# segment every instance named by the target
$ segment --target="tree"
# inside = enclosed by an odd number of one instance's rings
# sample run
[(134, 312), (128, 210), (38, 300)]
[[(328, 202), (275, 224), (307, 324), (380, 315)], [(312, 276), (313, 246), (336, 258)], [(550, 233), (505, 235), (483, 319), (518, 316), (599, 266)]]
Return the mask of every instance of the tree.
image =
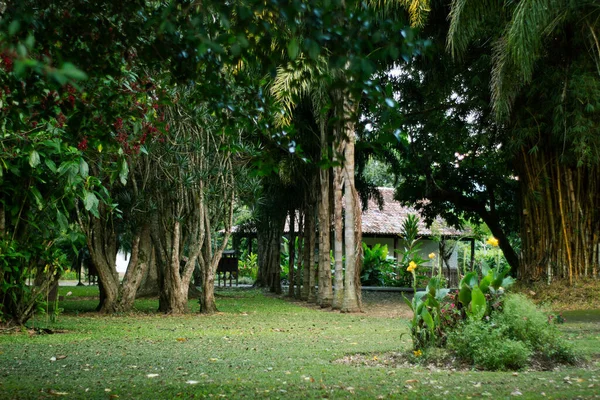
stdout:
[[(491, 99), (497, 120), (508, 128), (513, 159), (517, 167), (520, 187), (521, 233), (523, 260), (519, 275), (528, 279), (563, 277), (570, 280), (582, 276), (597, 275), (599, 262), (597, 249), (600, 239), (595, 233), (598, 227), (598, 188), (595, 176), (600, 160), (600, 145), (596, 131), (598, 120), (596, 101), (599, 89), (597, 68), (600, 58), (598, 42), (598, 7), (595, 1), (574, 2), (561, 0), (550, 1), (484, 2), (457, 0), (452, 3), (448, 47), (456, 57), (463, 55), (469, 44), (491, 39), (495, 41), (491, 74)], [(483, 24), (491, 22), (499, 29), (475, 41)]]

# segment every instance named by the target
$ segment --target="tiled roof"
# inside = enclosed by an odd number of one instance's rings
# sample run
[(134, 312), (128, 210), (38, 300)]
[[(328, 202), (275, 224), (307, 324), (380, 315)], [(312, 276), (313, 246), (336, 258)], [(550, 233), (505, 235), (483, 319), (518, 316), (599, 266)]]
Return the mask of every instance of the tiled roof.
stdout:
[[(420, 215), (414, 208), (403, 206), (393, 198), (394, 194), (394, 189), (390, 188), (378, 188), (383, 198), (383, 207), (380, 211), (378, 204), (375, 200), (370, 199), (368, 203), (368, 209), (362, 215), (362, 228), (363, 234), (372, 235), (399, 235), (402, 231), (402, 225), (408, 215), (413, 214)], [(424, 236), (442, 235), (447, 236), (460, 236), (468, 233), (468, 231), (456, 229), (447, 225), (441, 218), (437, 218), (430, 227), (427, 227), (422, 218), (419, 219), (419, 235)]]
[[(399, 235), (402, 231), (402, 225), (408, 215), (413, 214), (419, 215), (418, 211), (411, 207), (404, 207), (393, 198), (394, 194), (394, 189), (390, 188), (378, 188), (383, 198), (383, 208), (380, 210), (376, 200), (370, 199), (368, 203), (368, 209), (362, 213), (362, 231), (364, 235)], [(459, 230), (449, 226), (440, 218), (437, 218), (430, 227), (427, 227), (423, 219), (419, 218), (419, 236), (433, 236), (437, 235), (450, 236), (461, 236), (470, 234), (470, 229)], [(231, 230), (235, 233), (256, 233), (256, 228), (251, 224), (247, 226), (234, 226)], [(284, 228), (284, 232), (289, 232), (289, 219), (287, 219)]]

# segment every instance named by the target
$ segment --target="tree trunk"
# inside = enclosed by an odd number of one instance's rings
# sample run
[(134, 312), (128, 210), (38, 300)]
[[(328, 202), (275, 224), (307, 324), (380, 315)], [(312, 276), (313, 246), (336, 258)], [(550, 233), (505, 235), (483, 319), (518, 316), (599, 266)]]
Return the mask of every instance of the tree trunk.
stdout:
[(343, 249), (343, 212), (342, 214), (343, 204), (342, 183), (343, 179), (342, 168), (337, 165), (334, 169), (334, 247), (335, 279), (334, 295), (332, 307), (334, 309), (341, 309), (343, 304), (344, 290)]
[(88, 225), (83, 224), (83, 217), (80, 215), (79, 221), (86, 234), (88, 248), (90, 252), (91, 261), (97, 270), (101, 296), (100, 303), (97, 310), (102, 313), (113, 313), (119, 310), (119, 304), (118, 306), (120, 287), (119, 277), (116, 268), (116, 257), (118, 249), (117, 244), (117, 235), (113, 228), (112, 222), (108, 216), (104, 211), (104, 206), (99, 206), (101, 218), (96, 218), (88, 214)]
[(302, 274), (302, 283), (301, 299), (307, 301), (309, 300), (311, 279), (310, 278), (313, 270), (310, 266), (314, 256), (310, 256), (314, 253), (314, 208), (309, 204), (307, 204), (306, 208), (304, 230), (304, 250)]
[(159, 295), (159, 279), (155, 251), (151, 240), (148, 244), (148, 248), (143, 250), (144, 255), (147, 256), (147, 267), (141, 283), (140, 287), (136, 293), (136, 298), (145, 297), (151, 297)]
[(206, 207), (203, 213), (204, 217), (204, 243), (202, 249), (198, 251), (200, 263), (200, 267), (203, 274), (202, 291), (199, 299), (200, 307), (200, 313), (207, 314), (212, 314), (218, 311), (216, 304), (214, 293), (214, 285), (215, 275), (224, 250), (228, 243), (233, 223), (233, 211), (234, 195), (231, 191), (227, 205), (228, 209), (224, 214), (224, 219), (225, 232), (220, 246), (214, 251), (212, 250), (213, 237), (212, 225), (209, 213), (208, 205), (204, 204), (200, 205)]
[(185, 285), (180, 274), (181, 262), (180, 256), (181, 246), (181, 222), (176, 218), (169, 233), (171, 237), (170, 247), (164, 259), (164, 290), (166, 302), (164, 312), (171, 314), (182, 314), (188, 311), (187, 301), (188, 299), (188, 284)]
[(344, 176), (345, 180), (344, 189), (345, 221), (344, 233), (346, 265), (344, 288), (344, 297), (341, 312), (360, 312), (360, 306), (359, 293), (360, 289), (360, 279), (358, 279), (358, 287), (356, 276), (360, 274), (361, 254), (361, 237), (359, 233), (361, 229), (360, 224), (360, 207), (354, 181), (354, 163), (355, 157), (354, 150), (355, 146), (354, 117), (354, 106), (349, 95), (343, 95), (343, 133), (345, 141), (344, 162)]
[(296, 218), (296, 210), (292, 207), (289, 213), (289, 248), (288, 271), (288, 297), (293, 297), (295, 284), (294, 283), (295, 273), (294, 269), (295, 269), (296, 242), (295, 222)]
[(150, 229), (150, 225), (144, 225), (139, 233), (134, 239), (129, 263), (122, 284), (122, 293), (118, 308), (122, 312), (130, 311), (133, 307), (137, 291), (139, 289), (142, 279), (147, 271), (152, 249), (151, 242)]
[[(318, 275), (318, 290), (317, 303), (323, 308), (332, 306), (333, 296), (331, 277), (330, 246), (330, 238), (331, 216), (329, 206), (330, 202), (329, 189), (330, 182), (329, 175), (329, 169), (320, 169), (320, 188), (318, 208), (319, 226), (319, 252)], [(326, 137), (324, 132), (322, 132), (322, 147), (324, 139), (326, 147), (327, 143)]]
[(305, 226), (306, 216), (304, 211), (301, 211), (300, 216), (299, 226), (298, 247), (298, 251), (297, 270), (295, 276), (296, 285), (296, 289), (294, 295), (295, 298), (300, 299), (302, 298), (302, 280), (301, 282), (303, 265), (305, 262), (305, 253), (304, 249), (306, 248), (305, 231)]

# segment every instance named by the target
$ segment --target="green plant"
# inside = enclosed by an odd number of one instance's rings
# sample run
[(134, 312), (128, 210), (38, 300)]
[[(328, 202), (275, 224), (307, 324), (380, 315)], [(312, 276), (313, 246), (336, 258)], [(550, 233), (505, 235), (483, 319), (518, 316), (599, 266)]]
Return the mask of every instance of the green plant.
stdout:
[(362, 285), (371, 286), (385, 286), (388, 282), (393, 281), (396, 276), (395, 272), (396, 266), (395, 259), (388, 256), (388, 249), (387, 245), (375, 244), (371, 249), (364, 243), (362, 243), (363, 251), (363, 265), (361, 271), (361, 281)]
[[(413, 343), (413, 347), (415, 351), (442, 344), (442, 314), (441, 303), (450, 290), (442, 287), (443, 281), (436, 276), (431, 278), (425, 292), (416, 292), (416, 276), (414, 275), (414, 295), (411, 302), (405, 297), (403, 298), (413, 312), (413, 316), (411, 322), (411, 336)], [(414, 268), (411, 272), (414, 274)]]
[(426, 261), (418, 255), (421, 245), (418, 236), (418, 217), (410, 214), (404, 222), (402, 234), (406, 244), (402, 265), (407, 264), (406, 270), (412, 275), (413, 298), (410, 302), (403, 294), (404, 300), (414, 313), (410, 323), (411, 329), (411, 335), (414, 351), (420, 351), (434, 345), (440, 345), (442, 336), (441, 302), (450, 291), (444, 288), (445, 282), (441, 274), (431, 277), (424, 292), (417, 292), (418, 276), (416, 270)]
[(510, 269), (509, 265), (498, 268), (489, 268), (484, 265), (481, 281), (476, 271), (472, 271), (466, 274), (461, 280), (459, 284), (459, 288), (458, 299), (464, 308), (468, 316), (473, 319), (482, 319), (485, 315), (489, 315), (489, 307), (486, 295), (490, 294), (490, 297), (501, 295), (505, 289), (514, 284), (514, 278), (507, 276)]
[(548, 318), (542, 311), (537, 308), (533, 302), (523, 295), (519, 294), (508, 294), (504, 299), (502, 308), (502, 312), (494, 314), (493, 320), (499, 324), (505, 326), (507, 330), (507, 336), (512, 339), (522, 341), (542, 358), (549, 361), (565, 363), (574, 363), (577, 358), (575, 353), (570, 345), (562, 338), (555, 325), (548, 324)]
[(506, 328), (500, 324), (500, 326), (480, 320), (469, 319), (461, 323), (458, 328), (451, 332), (448, 336), (448, 348), (453, 351), (463, 361), (470, 363), (479, 368), (491, 370), (521, 369), (527, 365), (531, 352), (527, 345), (521, 341), (512, 339), (505, 334)]
[(248, 253), (242, 258), (238, 261), (238, 272), (241, 277), (249, 277), (253, 279), (251, 280), (256, 280), (257, 273), (258, 269), (258, 255), (255, 253)]

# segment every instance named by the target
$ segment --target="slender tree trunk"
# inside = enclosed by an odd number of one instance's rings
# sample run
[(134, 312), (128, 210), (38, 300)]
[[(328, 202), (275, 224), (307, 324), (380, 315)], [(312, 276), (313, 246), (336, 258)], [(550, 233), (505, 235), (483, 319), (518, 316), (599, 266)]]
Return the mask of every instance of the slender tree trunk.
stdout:
[(288, 290), (288, 297), (293, 297), (294, 295), (295, 264), (296, 244), (296, 236), (295, 227), (296, 211), (292, 206), (289, 213), (289, 249), (288, 272), (288, 279), (289, 283)]
[(344, 293), (343, 247), (343, 225), (342, 214), (343, 205), (342, 182), (343, 178), (342, 169), (339, 165), (334, 168), (334, 229), (335, 237), (334, 241), (335, 275), (335, 280), (334, 295), (332, 307), (335, 309), (341, 309), (343, 301)]
[[(320, 169), (320, 188), (318, 208), (319, 226), (319, 252), (318, 275), (318, 290), (317, 303), (323, 308), (332, 306), (333, 296), (331, 277), (330, 246), (330, 238), (331, 216), (329, 206), (330, 202), (329, 189), (330, 184), (329, 173), (329, 169)], [(324, 139), (327, 146), (326, 135)], [(324, 131), (321, 136), (325, 136)]]
[(519, 270), (519, 278), (530, 281), (544, 280), (549, 282), (554, 279), (568, 279), (572, 284), (582, 277), (594, 273), (600, 264), (597, 254), (594, 250), (600, 246), (598, 232), (600, 228), (600, 185), (597, 166), (583, 166), (571, 165), (560, 160), (560, 154), (556, 154), (547, 148), (545, 142), (538, 152), (533, 153), (524, 148), (521, 153), (518, 165), (520, 169), (521, 200), (522, 220), (521, 226), (522, 258)]
[[(310, 284), (311, 286), (311, 274), (313, 274), (313, 269), (310, 265), (314, 260), (314, 237), (315, 239), (314, 230), (314, 209), (309, 203), (306, 207), (304, 237), (304, 251), (302, 277), (303, 282), (301, 296), (302, 300), (308, 301), (311, 291)], [(314, 294), (314, 289), (312, 291)]]
[(300, 209), (300, 217), (298, 223), (298, 257), (296, 272), (294, 276), (295, 284), (296, 288), (294, 293), (290, 295), (292, 295), (298, 299), (302, 298), (302, 282), (300, 278), (302, 277), (302, 264), (304, 264), (304, 247), (306, 247), (304, 236), (304, 223), (305, 219), (304, 212)]
[(344, 288), (344, 297), (341, 312), (360, 312), (360, 300), (358, 291), (360, 290), (360, 279), (357, 287), (356, 275), (360, 274), (361, 254), (360, 234), (356, 235), (360, 230), (360, 207), (354, 181), (354, 164), (355, 156), (354, 152), (355, 142), (354, 106), (351, 97), (347, 94), (343, 96), (343, 133), (346, 140), (344, 155), (344, 180), (345, 230), (344, 236), (345, 242), (345, 248), (346, 266)]

